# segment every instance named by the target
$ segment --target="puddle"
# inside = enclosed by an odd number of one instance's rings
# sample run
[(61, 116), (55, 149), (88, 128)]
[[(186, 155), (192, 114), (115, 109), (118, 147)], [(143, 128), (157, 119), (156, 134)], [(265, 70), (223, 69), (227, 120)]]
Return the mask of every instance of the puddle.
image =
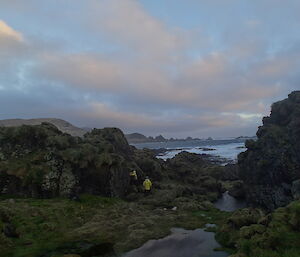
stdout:
[(214, 205), (217, 208), (223, 211), (227, 211), (230, 212), (234, 211), (238, 209), (245, 208), (246, 206), (246, 205), (245, 201), (238, 200), (235, 198), (229, 195), (228, 191), (224, 192), (226, 193), (223, 193), (222, 197), (215, 202)]
[(141, 247), (137, 249), (130, 251), (122, 257), (226, 257), (230, 255), (225, 252), (214, 251), (214, 249), (221, 246), (216, 242), (213, 232), (207, 232), (202, 229), (191, 230), (187, 230), (179, 228), (174, 228), (171, 230), (172, 234), (162, 239), (156, 240), (151, 240), (146, 243)]

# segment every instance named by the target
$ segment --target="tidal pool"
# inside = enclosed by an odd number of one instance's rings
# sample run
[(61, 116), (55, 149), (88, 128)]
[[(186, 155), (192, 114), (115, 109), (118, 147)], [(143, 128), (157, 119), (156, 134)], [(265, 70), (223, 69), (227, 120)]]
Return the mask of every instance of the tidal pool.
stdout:
[(238, 209), (245, 208), (246, 206), (246, 205), (245, 201), (238, 200), (235, 198), (229, 195), (228, 191), (224, 192), (226, 193), (223, 193), (222, 197), (215, 202), (214, 205), (217, 208), (223, 211), (227, 211), (230, 212), (234, 211)]
[[(170, 235), (164, 238), (157, 240), (151, 240), (146, 243), (141, 247), (127, 253), (122, 257), (226, 257), (230, 255), (225, 252), (217, 251), (213, 250), (221, 246), (216, 242), (215, 238), (215, 234), (212, 232), (207, 232), (203, 229), (190, 230), (186, 230), (181, 228), (173, 228)], [(229, 195), (228, 192), (225, 192), (220, 199), (215, 202), (214, 206), (219, 209), (223, 211), (234, 211), (240, 208), (246, 207), (245, 201), (240, 201)], [(214, 224), (207, 224), (206, 227), (210, 227), (214, 226)]]
[(213, 232), (207, 232), (202, 229), (191, 230), (187, 230), (180, 228), (174, 228), (171, 230), (172, 234), (162, 239), (156, 240), (151, 240), (146, 243), (141, 247), (137, 249), (131, 251), (124, 255), (124, 257), (226, 257), (230, 255), (225, 252), (214, 251), (214, 249), (221, 246), (216, 242)]

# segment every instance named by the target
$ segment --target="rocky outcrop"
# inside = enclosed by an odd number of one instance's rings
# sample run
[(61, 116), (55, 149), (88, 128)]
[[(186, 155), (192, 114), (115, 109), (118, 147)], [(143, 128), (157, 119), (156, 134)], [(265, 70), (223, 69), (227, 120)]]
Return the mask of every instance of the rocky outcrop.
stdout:
[(125, 195), (129, 185), (129, 171), (134, 167), (138, 165), (133, 162), (133, 150), (128, 144), (121, 130), (115, 128), (95, 129), (85, 135), (83, 139), (78, 137), (73, 137), (60, 131), (53, 125), (49, 123), (42, 123), (42, 125), (32, 126), (25, 125), (18, 127), (4, 127), (0, 128), (0, 179), (1, 193), (25, 196), (36, 197), (68, 196), (73, 194), (84, 193), (89, 193), (107, 196), (116, 196), (121, 197)]
[(169, 179), (175, 181), (180, 184), (183, 188), (183, 196), (200, 195), (203, 197), (207, 197), (208, 200), (213, 201), (220, 197), (223, 191), (222, 185), (219, 179), (219, 174), (222, 168), (212, 164), (201, 155), (187, 152), (183, 151), (175, 156), (174, 158), (167, 160), (164, 164), (165, 173), (167, 173)]
[[(141, 150), (130, 146), (121, 130), (114, 128), (95, 129), (85, 134), (83, 138), (75, 137), (62, 132), (50, 123), (44, 123), (35, 126), (27, 125), (16, 127), (0, 127), (0, 193), (5, 194), (42, 198), (64, 196), (75, 197), (82, 193), (94, 194), (111, 197), (128, 197), (132, 199), (138, 198), (141, 186), (135, 190), (130, 185), (129, 171), (137, 170), (138, 180), (137, 185), (141, 185), (146, 175), (153, 181), (156, 190), (161, 190), (163, 196), (167, 196), (165, 202), (171, 202), (177, 197), (190, 197), (195, 195), (200, 196), (202, 200), (215, 200), (219, 197), (223, 190), (218, 177), (220, 172), (216, 165), (212, 164), (201, 155), (183, 152), (166, 162), (155, 157), (155, 151), (145, 149)], [(158, 195), (157, 201), (161, 204), (163, 199)]]
[(257, 141), (251, 140), (246, 141), (247, 151), (240, 154), (238, 158), (239, 172), (241, 177), (244, 182), (247, 201), (253, 205), (260, 206), (268, 210), (272, 210), (278, 207), (287, 205), (291, 201), (298, 198), (300, 193), (299, 188), (300, 170), (300, 91), (295, 91), (290, 94), (287, 99), (273, 104), (270, 116), (263, 119), (263, 126), (259, 127), (257, 134)]

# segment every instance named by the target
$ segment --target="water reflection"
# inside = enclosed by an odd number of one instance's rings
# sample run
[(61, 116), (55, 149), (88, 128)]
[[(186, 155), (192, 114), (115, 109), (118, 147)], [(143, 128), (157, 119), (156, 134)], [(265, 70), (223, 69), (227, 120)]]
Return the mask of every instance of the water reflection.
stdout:
[(171, 230), (172, 234), (162, 239), (149, 241), (141, 247), (126, 254), (124, 257), (226, 257), (230, 254), (224, 252), (220, 252), (214, 251), (215, 248), (220, 246), (215, 240), (214, 233), (210, 232), (206, 232), (202, 229), (197, 229), (192, 231), (179, 228), (175, 228)]

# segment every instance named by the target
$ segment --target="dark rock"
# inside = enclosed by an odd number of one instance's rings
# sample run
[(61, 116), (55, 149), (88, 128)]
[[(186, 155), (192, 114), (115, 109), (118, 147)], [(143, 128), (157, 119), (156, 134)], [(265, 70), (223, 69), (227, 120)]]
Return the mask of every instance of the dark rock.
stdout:
[(181, 152), (171, 159), (168, 159), (164, 164), (165, 173), (167, 173), (169, 179), (179, 182), (186, 185), (184, 191), (183, 190), (185, 196), (194, 195), (207, 195), (210, 200), (215, 200), (223, 193), (222, 186), (218, 178), (219, 171), (219, 167), (211, 164), (212, 163), (204, 158), (203, 159), (203, 155), (185, 152)]
[(259, 127), (257, 134), (257, 141), (251, 140), (246, 141), (247, 151), (240, 154), (238, 158), (239, 172), (241, 177), (244, 182), (247, 201), (251, 204), (260, 206), (266, 209), (271, 210), (281, 206), (284, 206), (294, 199), (295, 192), (297, 187), (295, 183), (292, 188), (293, 181), (300, 180), (300, 91), (296, 91), (291, 93), (287, 99), (273, 104), (270, 116), (263, 119), (263, 126)]
[(234, 164), (228, 164), (226, 165), (225, 165), (222, 171), (221, 178), (223, 180), (227, 180), (232, 181), (239, 180), (239, 172), (238, 165)]
[(62, 245), (52, 252), (43, 255), (42, 257), (48, 257), (56, 255), (60, 255), (64, 254), (71, 255), (76, 254), (82, 257), (95, 257), (93, 256), (110, 257), (115, 256), (115, 252), (113, 248), (113, 244), (108, 242), (98, 243), (89, 242), (85, 241), (78, 241), (74, 242), (69, 242)]
[(211, 148), (197, 148), (203, 151), (214, 151), (217, 149)]
[(3, 226), (3, 229), (2, 230), (4, 234), (6, 237), (15, 238), (19, 238), (19, 234), (17, 233), (16, 228), (13, 224), (9, 223), (5, 223)]
[(296, 180), (292, 182), (291, 192), (292, 192), (293, 197), (295, 200), (300, 199), (300, 180)]

